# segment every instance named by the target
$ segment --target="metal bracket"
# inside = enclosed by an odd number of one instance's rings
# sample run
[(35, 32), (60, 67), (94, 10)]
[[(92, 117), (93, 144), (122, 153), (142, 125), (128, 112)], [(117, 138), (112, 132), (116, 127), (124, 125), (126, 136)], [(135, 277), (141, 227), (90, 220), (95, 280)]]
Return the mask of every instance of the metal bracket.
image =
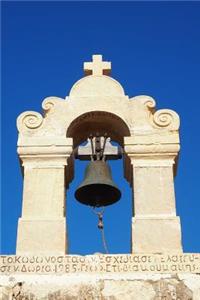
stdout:
[[(109, 137), (105, 139), (105, 137), (101, 137), (95, 136), (97, 137), (92, 137), (88, 138), (86, 145), (77, 147), (74, 152), (74, 156), (76, 159), (83, 160), (90, 160), (94, 153), (100, 153), (103, 148), (103, 154), (104, 155), (106, 160), (116, 160), (122, 158), (122, 148), (118, 146), (113, 146), (110, 141), (111, 140)], [(92, 144), (94, 148), (91, 147), (91, 141), (92, 139)]]

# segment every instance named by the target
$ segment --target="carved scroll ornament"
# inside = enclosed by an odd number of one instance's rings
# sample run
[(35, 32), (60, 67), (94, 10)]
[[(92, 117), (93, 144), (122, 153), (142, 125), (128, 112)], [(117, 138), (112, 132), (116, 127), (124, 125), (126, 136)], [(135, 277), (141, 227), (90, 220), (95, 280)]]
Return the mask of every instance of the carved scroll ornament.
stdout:
[(164, 127), (171, 130), (178, 130), (180, 125), (180, 120), (178, 115), (175, 111), (168, 109), (162, 109), (157, 111), (152, 115), (152, 117), (153, 125), (157, 127)]
[(133, 100), (135, 103), (139, 102), (141, 103), (148, 109), (149, 113), (147, 122), (151, 122), (149, 123), (152, 124), (154, 128), (165, 128), (171, 130), (178, 130), (180, 125), (180, 122), (178, 114), (174, 111), (169, 109), (162, 109), (155, 112), (156, 102), (152, 97), (145, 95), (140, 95), (132, 98), (129, 100)]
[(51, 111), (53, 107), (57, 106), (56, 105), (56, 104), (60, 104), (67, 103), (64, 100), (64, 99), (57, 97), (48, 97), (44, 99), (42, 103), (42, 107), (44, 111), (45, 115)]
[(17, 127), (19, 132), (30, 129), (36, 129), (40, 127), (43, 123), (43, 117), (40, 113), (33, 111), (26, 111), (19, 115), (19, 116), (17, 119)]
[(146, 95), (138, 95), (140, 96), (136, 96), (132, 98), (131, 99), (131, 100), (138, 101), (144, 105), (146, 107), (147, 107), (148, 110), (153, 112), (155, 109), (156, 104), (155, 100), (151, 97)]

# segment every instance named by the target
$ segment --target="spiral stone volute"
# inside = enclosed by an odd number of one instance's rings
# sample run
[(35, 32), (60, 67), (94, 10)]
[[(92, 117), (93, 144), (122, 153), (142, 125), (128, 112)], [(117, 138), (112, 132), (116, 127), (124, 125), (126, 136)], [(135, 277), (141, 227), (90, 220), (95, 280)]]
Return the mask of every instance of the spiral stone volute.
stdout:
[(166, 128), (172, 130), (178, 130), (180, 126), (180, 120), (178, 115), (175, 111), (168, 109), (163, 109), (156, 111), (152, 116), (153, 121), (153, 125), (160, 128)]
[(130, 100), (137, 101), (141, 103), (150, 111), (154, 111), (156, 105), (156, 101), (150, 96), (144, 95), (138, 95), (140, 96), (136, 96), (130, 99)]
[(19, 115), (19, 116), (17, 119), (17, 127), (19, 132), (26, 130), (38, 129), (38, 128), (42, 126), (43, 120), (44, 120), (42, 115), (40, 113), (33, 111), (26, 111)]
[(42, 107), (46, 116), (47, 113), (50, 113), (56, 105), (57, 103), (60, 104), (60, 102), (63, 103), (64, 99), (57, 97), (48, 97), (44, 99), (42, 103)]

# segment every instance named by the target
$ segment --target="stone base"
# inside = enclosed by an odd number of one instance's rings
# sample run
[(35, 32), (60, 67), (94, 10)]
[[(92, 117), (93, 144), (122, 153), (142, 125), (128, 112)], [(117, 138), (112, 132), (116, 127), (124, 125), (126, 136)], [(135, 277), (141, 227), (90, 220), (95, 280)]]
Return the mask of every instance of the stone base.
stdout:
[(182, 252), (181, 235), (181, 230), (180, 221), (179, 217), (159, 217), (161, 218), (155, 217), (133, 217), (132, 226), (132, 253), (155, 253)]
[(175, 254), (155, 255), (151, 254), (137, 255), (104, 255), (99, 255), (80, 256), (76, 255), (56, 256), (0, 256), (0, 269), (2, 274), (0, 281), (0, 300), (88, 300), (189, 300), (200, 300), (200, 254)]
[(44, 220), (33, 219), (35, 220), (29, 220), (20, 218), (18, 224), (17, 247), (16, 253), (25, 255), (34, 253), (32, 254), (40, 255), (48, 253), (50, 255), (65, 255), (66, 253), (67, 242), (66, 239), (67, 238), (66, 231), (66, 220), (63, 216), (63, 218), (47, 220), (43, 219)]

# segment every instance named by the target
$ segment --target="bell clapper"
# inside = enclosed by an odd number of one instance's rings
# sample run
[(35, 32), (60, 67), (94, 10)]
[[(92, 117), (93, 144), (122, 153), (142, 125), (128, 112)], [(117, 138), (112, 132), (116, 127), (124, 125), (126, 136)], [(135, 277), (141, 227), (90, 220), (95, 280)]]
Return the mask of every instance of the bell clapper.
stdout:
[(108, 249), (105, 237), (104, 229), (103, 218), (103, 214), (105, 210), (104, 206), (103, 209), (100, 211), (96, 211), (96, 209), (95, 211), (96, 207), (93, 207), (93, 211), (98, 217), (98, 228), (101, 232), (103, 245), (104, 247), (105, 252), (106, 254), (110, 253), (108, 251)]
[(100, 229), (103, 229), (104, 228), (103, 221), (103, 216), (100, 212), (98, 215), (99, 220), (98, 225), (99, 230)]

